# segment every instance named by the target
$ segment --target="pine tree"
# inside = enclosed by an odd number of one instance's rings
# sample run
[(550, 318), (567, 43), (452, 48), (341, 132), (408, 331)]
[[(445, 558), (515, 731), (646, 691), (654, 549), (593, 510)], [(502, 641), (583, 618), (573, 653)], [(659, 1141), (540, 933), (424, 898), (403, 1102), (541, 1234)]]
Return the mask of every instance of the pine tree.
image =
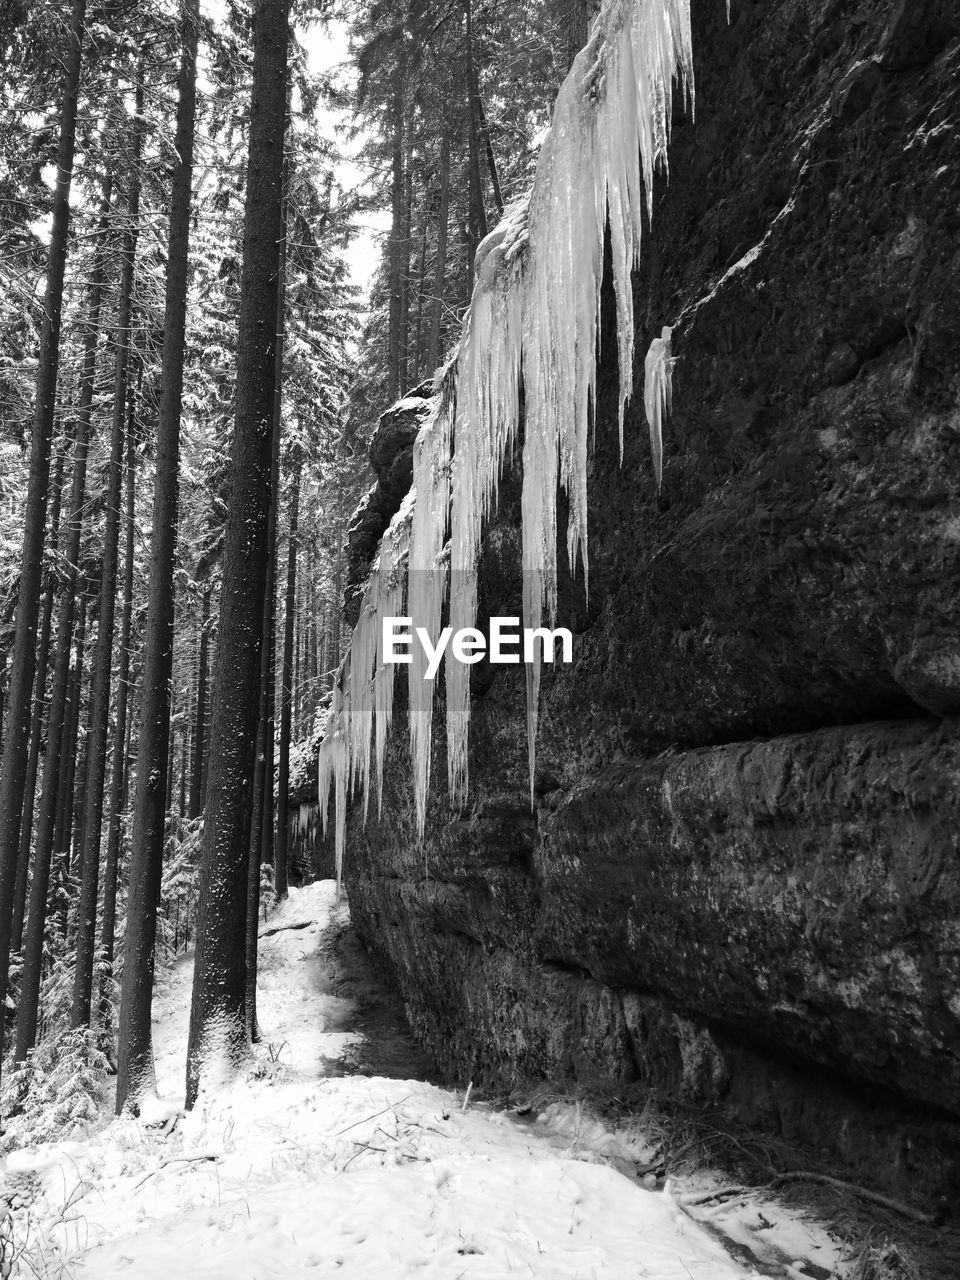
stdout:
[(56, 183), (44, 302), (44, 316), (36, 385), (36, 412), (32, 442), (13, 662), (7, 699), (0, 781), (0, 1008), (5, 1002), (9, 970), (11, 923), (23, 803), (40, 597), (47, 495), (59, 365), (60, 331), (70, 212), (70, 194), (75, 152), (77, 109), (86, 4), (84, 0), (74, 0), (61, 98)]
[(123, 470), (123, 439), (127, 402), (135, 264), (139, 229), (141, 185), (140, 169), (143, 139), (143, 67), (137, 70), (127, 212), (122, 252), (119, 306), (115, 344), (115, 365), (109, 470), (106, 505), (98, 628), (92, 680), (92, 725), (87, 750), (88, 765), (83, 803), (82, 839), (79, 852), (81, 880), (78, 908), (72, 1018), (74, 1028), (90, 1022), (103, 809), (111, 688)]
[(199, 0), (184, 0), (175, 146), (176, 158), (171, 187), (165, 295), (163, 357), (154, 490), (152, 551), (144, 653), (132, 853), (130, 866), (120, 1010), (116, 1107), (119, 1115), (129, 1100), (136, 1107), (141, 1094), (153, 1086), (151, 1015), (157, 906), (160, 894), (167, 794), (165, 780), (170, 728), (170, 682), (172, 667), (174, 611), (173, 581), (178, 509), (178, 473), (185, 342), (188, 260), (196, 105), (196, 77), (199, 13)]
[(285, 130), (289, 0), (255, 0), (253, 34), (254, 60), (245, 206), (235, 425), (231, 459), (231, 507), (224, 545), (219, 640), (214, 678), (210, 779), (203, 837), (197, 945), (188, 1049), (186, 1103), (193, 1106), (212, 1051), (234, 1056), (244, 1051), (246, 1002), (245, 929), (250, 776), (256, 728), (270, 482), (271, 426), (276, 378), (276, 326), (279, 250), (282, 228), (282, 173)]

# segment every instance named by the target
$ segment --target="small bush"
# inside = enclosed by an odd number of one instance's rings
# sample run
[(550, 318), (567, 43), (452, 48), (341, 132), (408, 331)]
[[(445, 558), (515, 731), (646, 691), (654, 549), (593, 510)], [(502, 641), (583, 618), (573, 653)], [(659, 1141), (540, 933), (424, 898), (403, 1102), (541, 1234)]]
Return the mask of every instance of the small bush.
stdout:
[(65, 1031), (43, 1042), (29, 1053), (25, 1062), (8, 1067), (4, 1072), (1, 1107), (7, 1122), (0, 1144), (0, 1153), (85, 1132), (100, 1120), (105, 1101), (108, 1061), (98, 1046), (96, 1032), (84, 1028)]

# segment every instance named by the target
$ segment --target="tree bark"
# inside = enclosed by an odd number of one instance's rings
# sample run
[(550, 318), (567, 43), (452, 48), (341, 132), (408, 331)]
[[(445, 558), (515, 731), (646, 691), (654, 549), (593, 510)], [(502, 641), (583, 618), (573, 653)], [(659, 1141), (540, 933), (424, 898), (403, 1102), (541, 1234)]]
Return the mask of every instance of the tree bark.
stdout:
[(323, 693), (329, 666), (329, 639), (328, 635), (329, 611), (326, 595), (322, 597), (323, 602), (321, 607), (320, 620), (319, 667), (319, 673), (318, 693)]
[(504, 204), (497, 165), (490, 135), (487, 124), (484, 106), (477, 84), (476, 70), (474, 68), (474, 85), (478, 113), (479, 125), (484, 147), (496, 209), (499, 216), (503, 214)]
[[(70, 670), (76, 611), (89, 444), (105, 264), (104, 259), (113, 182), (109, 174), (105, 180), (97, 237), (98, 242), (90, 279), (88, 321), (84, 337), (79, 398), (73, 450), (73, 464), (64, 556), (65, 567), (59, 606), (45, 752), (34, 851), (34, 884), (38, 892), (31, 891), (30, 914), (33, 930), (28, 926), (24, 955), (21, 1008), (24, 990), (34, 1007), (24, 1034), (24, 1043), (30, 1048), (35, 1035), (42, 949), (51, 861), (60, 846), (63, 829), (69, 830), (68, 816), (71, 803), (81, 700), (86, 611), (81, 601), (77, 640), (77, 659), (75, 673)], [(61, 762), (68, 764), (62, 775)]]
[[(39, 1012), (39, 999), (42, 976), (43, 944), (46, 922), (52, 858), (55, 847), (54, 819), (70, 828), (69, 815), (72, 786), (73, 769), (69, 767), (64, 782), (58, 787), (59, 762), (52, 759), (51, 753), (60, 754), (57, 747), (62, 737), (62, 724), (65, 700), (55, 701), (59, 671), (63, 622), (66, 611), (62, 603), (58, 628), (57, 661), (51, 698), (51, 711), (48, 729), (48, 755), (45, 762), (25, 940), (14, 1057), (20, 1063), (35, 1044)], [(71, 701), (72, 724), (78, 727), (83, 683), (84, 647), (87, 615), (86, 604), (82, 600), (77, 631), (76, 663), (71, 682), (73, 690)], [(61, 920), (61, 933), (66, 933), (66, 918)], [(62, 806), (57, 803), (60, 790), (64, 792)], [(70, 644), (66, 648), (66, 658), (69, 665)], [(71, 765), (76, 754), (71, 752)], [(70, 613), (72, 633), (72, 608)]]
[[(41, 623), (29, 755), (27, 764), (24, 805), (21, 830), (11, 932), (11, 951), (20, 951), (22, 944), (27, 884), (31, 848), (41, 739), (43, 735), (46, 704), (46, 689), (50, 652), (50, 644), (55, 588), (55, 576), (52, 572), (48, 574)], [(50, 523), (50, 544), (56, 549), (58, 541), (62, 493), (64, 453), (58, 453), (53, 488), (53, 502)]]
[(410, 339), (410, 275), (413, 168), (412, 113), (408, 107), (404, 130), (405, 144), (402, 211), (399, 248), (400, 278), (400, 313), (399, 318), (400, 358), (400, 370), (399, 389), (401, 394), (405, 394), (410, 385), (411, 344)]
[[(8, 690), (0, 776), (0, 1010), (5, 1002), (8, 984), (13, 900), (20, 840), (40, 599), (50, 459), (56, 400), (63, 293), (70, 215), (70, 194), (75, 152), (77, 107), (87, 0), (73, 0), (61, 98), (57, 166), (36, 387), (36, 407), (32, 439), (12, 666)], [(0, 1059), (3, 1051), (3, 1021), (0, 1017)]]
[(294, 603), (294, 627), (295, 631), (292, 703), (292, 710), (293, 736), (298, 739), (301, 726), (302, 664), (302, 632), (300, 624), (300, 584), (298, 583)]
[(267, 533), (268, 560), (264, 595), (259, 697), (260, 701), (255, 770), (253, 784), (253, 807), (248, 856), (246, 935), (246, 1031), (252, 1042), (259, 1040), (256, 1009), (256, 988), (261, 866), (272, 859), (272, 811), (274, 730), (273, 717), (273, 682), (280, 446), (282, 425), (282, 393), (286, 249), (286, 187), (289, 176), (288, 166), (284, 166), (282, 182), (284, 188), (277, 279), (275, 378), (271, 423), (270, 488)]
[(196, 107), (196, 73), (200, 0), (185, 0), (182, 20), (175, 149), (177, 159), (172, 178), (165, 293), (164, 338), (155, 471), (151, 560), (143, 662), (140, 726), (120, 1010), (116, 1107), (119, 1115), (129, 1100), (136, 1109), (141, 1095), (155, 1086), (151, 1034), (151, 1021), (157, 913), (162, 875), (166, 799), (165, 774), (170, 728), (170, 699), (174, 614), (174, 562), (177, 538), (179, 445), (185, 342), (191, 200)]
[(275, 850), (275, 890), (279, 898), (287, 897), (289, 886), (288, 849), (289, 763), (291, 739), (291, 713), (293, 686), (293, 658), (299, 515), (299, 466), (294, 461), (291, 479), (292, 487), (290, 496), (287, 571), (286, 577), (280, 720), (277, 796), (277, 830)]
[(201, 858), (196, 957), (188, 1047), (186, 1107), (195, 1103), (204, 1073), (214, 1068), (212, 1053), (223, 1066), (245, 1055), (247, 852), (243, 837), (257, 719), (260, 646), (262, 638), (270, 480), (271, 423), (276, 379), (276, 322), (279, 251), (282, 228), (282, 174), (290, 0), (254, 0), (253, 83), (244, 221), (244, 239), (236, 384), (236, 416), (231, 462), (231, 503), (224, 544), (219, 639), (214, 678), (209, 790)]
[(412, 360), (410, 375), (410, 385), (414, 386), (421, 380), (423, 364), (423, 328), (427, 279), (426, 261), (427, 257), (428, 217), (428, 210), (425, 202), (421, 218), (420, 246), (417, 276), (417, 297), (416, 322), (414, 334)]
[(435, 370), (440, 360), (443, 310), (446, 275), (446, 266), (448, 234), (450, 180), (450, 161), (451, 141), (449, 129), (445, 129), (441, 143), (440, 168), (440, 201), (438, 213), (437, 242), (435, 266), (433, 309), (428, 351), (428, 372)]
[(472, 295), (474, 279), (474, 266), (477, 247), (487, 233), (480, 164), (480, 139), (479, 98), (477, 87), (473, 30), (472, 0), (464, 0), (465, 29), (466, 35), (465, 47), (468, 136), (468, 162), (469, 196), (467, 238), (469, 291)]
[[(77, 660), (68, 676), (64, 723), (60, 730), (59, 752), (53, 784), (54, 825), (52, 855), (69, 870), (74, 781), (77, 769), (83, 696), (84, 659), (88, 610), (87, 590), (85, 584), (80, 590), (79, 600), (75, 608), (78, 612), (76, 648)], [(41, 841), (38, 828), (37, 845), (39, 849)], [(48, 753), (51, 747), (48, 729)]]
[[(117, 690), (116, 717), (112, 750), (111, 780), (107, 816), (108, 839), (104, 866), (103, 915), (101, 929), (101, 949), (107, 970), (107, 977), (111, 976), (115, 950), (116, 913), (119, 873), (121, 825), (127, 761), (127, 743), (129, 735), (129, 697), (135, 539), (135, 478), (136, 456), (133, 437), (136, 399), (132, 389), (128, 398), (126, 435), (125, 494), (125, 533), (122, 607)], [(105, 1013), (104, 994), (101, 990), (101, 1008)]]
[(598, 0), (568, 0), (568, 11), (566, 16), (567, 56), (567, 69), (571, 66), (577, 54), (588, 40), (590, 19), (598, 6)]
[(192, 770), (190, 787), (189, 816), (192, 820), (198, 817), (202, 809), (202, 788), (206, 735), (208, 653), (211, 588), (208, 582), (204, 587), (203, 593), (201, 619), (198, 643), (198, 668)]
[(394, 72), (392, 115), (392, 206), (391, 231), (388, 252), (389, 319), (388, 326), (388, 396), (391, 400), (399, 397), (402, 383), (401, 364), (403, 351), (401, 334), (403, 274), (402, 267), (402, 226), (405, 188), (404, 171), (405, 73), (402, 51)]
[(90, 1024), (91, 1014), (104, 792), (105, 784), (117, 589), (121, 501), (123, 490), (124, 423), (126, 419), (133, 290), (139, 224), (144, 97), (141, 74), (138, 70), (129, 175), (127, 220), (123, 241), (118, 316), (115, 343), (115, 364), (110, 458), (107, 487), (97, 643), (92, 670), (92, 727), (88, 740), (81, 843), (79, 850), (81, 882), (78, 903), (74, 980), (71, 1019), (74, 1028)]
[(311, 542), (308, 546), (308, 568), (307, 579), (309, 634), (308, 686), (309, 690), (308, 723), (312, 731), (318, 705), (319, 649), (319, 623), (317, 603), (317, 554)]
[[(94, 709), (92, 671), (92, 663), (88, 661), (86, 700), (86, 720), (81, 747), (79, 740), (79, 720), (77, 724), (78, 745), (72, 754), (76, 763), (71, 765), (70, 785), (66, 788), (64, 820), (61, 830), (63, 843), (57, 848), (62, 854), (60, 860), (63, 874), (66, 878), (76, 866), (75, 859), (81, 845), (83, 818), (83, 799), (85, 795), (89, 761), (89, 749)], [(87, 620), (89, 626), (92, 616), (92, 601)], [(78, 708), (81, 701), (78, 694)]]

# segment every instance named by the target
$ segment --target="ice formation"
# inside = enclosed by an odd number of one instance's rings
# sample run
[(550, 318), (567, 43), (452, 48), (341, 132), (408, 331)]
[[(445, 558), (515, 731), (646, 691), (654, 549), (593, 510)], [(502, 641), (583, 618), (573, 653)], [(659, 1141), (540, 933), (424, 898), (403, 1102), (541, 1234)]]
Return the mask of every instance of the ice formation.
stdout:
[[(413, 493), (414, 499), (409, 559), (408, 613), (415, 627), (424, 627), (433, 639), (439, 633), (447, 570), (442, 556), (446, 542), (450, 489), (450, 454), (455, 406), (455, 379), (449, 372), (444, 378), (434, 412), (420, 431), (414, 447)], [(431, 767), (432, 723), (434, 684), (425, 678), (426, 656), (421, 647), (415, 646), (409, 671), (409, 734), (417, 822), (420, 833), (424, 828)]]
[[(436, 640), (449, 572), (450, 625), (455, 629), (474, 625), (477, 605), (477, 560), (484, 521), (496, 499), (500, 471), (520, 426), (520, 387), (524, 396), (522, 482), (523, 626), (536, 627), (555, 614), (557, 487), (561, 483), (569, 499), (567, 552), (572, 568), (580, 560), (588, 582), (587, 497), (588, 432), (594, 405), (605, 228), (610, 227), (620, 375), (619, 422), (622, 457), (624, 406), (632, 390), (634, 345), (632, 274), (639, 258), (644, 210), (652, 216), (653, 172), (666, 166), (674, 83), (685, 88), (692, 110), (693, 88), (690, 0), (605, 0), (586, 47), (579, 53), (560, 91), (528, 199), (512, 207), (477, 252), (477, 283), (459, 347), (440, 379), (432, 413), (415, 444), (413, 495), (387, 532), (341, 675), (320, 762), (321, 807), (325, 815), (330, 784), (336, 782), (338, 867), (342, 856), (342, 804), (348, 783), (370, 787), (370, 731), (375, 717), (378, 770), (389, 724), (393, 677), (374, 675), (386, 595), (380, 568), (389, 560), (391, 574), (408, 553), (407, 614)], [(430, 781), (433, 683), (424, 679), (427, 658), (415, 644), (410, 676), (410, 747), (417, 825), (422, 836)], [(446, 664), (448, 780), (452, 802), (463, 802), (468, 783), (469, 670), (463, 663)], [(668, 328), (648, 354), (645, 400), (655, 408), (650, 430), (659, 485), (661, 413), (669, 404), (671, 366)], [(540, 652), (527, 667), (527, 713), (531, 791), (534, 777)], [(395, 584), (388, 601), (393, 610), (400, 599)], [(449, 524), (449, 566), (445, 561)]]
[(663, 416), (671, 411), (672, 401), (672, 370), (674, 362), (671, 353), (671, 342), (672, 330), (670, 326), (663, 326), (660, 337), (652, 340), (645, 359), (644, 408), (650, 432), (651, 451), (658, 491), (662, 482), (662, 428)]

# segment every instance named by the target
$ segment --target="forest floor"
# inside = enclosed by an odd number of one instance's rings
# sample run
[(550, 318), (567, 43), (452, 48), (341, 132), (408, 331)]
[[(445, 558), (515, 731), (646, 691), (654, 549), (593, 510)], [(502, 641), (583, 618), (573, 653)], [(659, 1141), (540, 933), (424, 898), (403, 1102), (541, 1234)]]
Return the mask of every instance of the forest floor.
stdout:
[(399, 1011), (378, 985), (329, 881), (298, 890), (261, 928), (259, 1015), (263, 1035), (255, 1063), (242, 1078), (202, 1096), (193, 1112), (181, 1113), (193, 956), (184, 956), (163, 977), (154, 1007), (158, 1096), (138, 1119), (112, 1119), (91, 1136), (14, 1152), (0, 1171), (0, 1189), (18, 1188), (9, 1237), (18, 1258), (12, 1276), (156, 1280), (261, 1280), (307, 1276), (396, 1280), (411, 1275), (447, 1280), (532, 1276), (549, 1280), (726, 1280), (759, 1274), (797, 1279), (843, 1274), (842, 1246), (798, 1211), (757, 1197), (695, 1210), (698, 1221), (680, 1206), (684, 1195), (711, 1185), (704, 1177), (648, 1191), (624, 1172), (650, 1156), (654, 1143), (592, 1120), (574, 1103), (553, 1103), (533, 1123), (430, 1082), (431, 1066), (413, 1045)]

